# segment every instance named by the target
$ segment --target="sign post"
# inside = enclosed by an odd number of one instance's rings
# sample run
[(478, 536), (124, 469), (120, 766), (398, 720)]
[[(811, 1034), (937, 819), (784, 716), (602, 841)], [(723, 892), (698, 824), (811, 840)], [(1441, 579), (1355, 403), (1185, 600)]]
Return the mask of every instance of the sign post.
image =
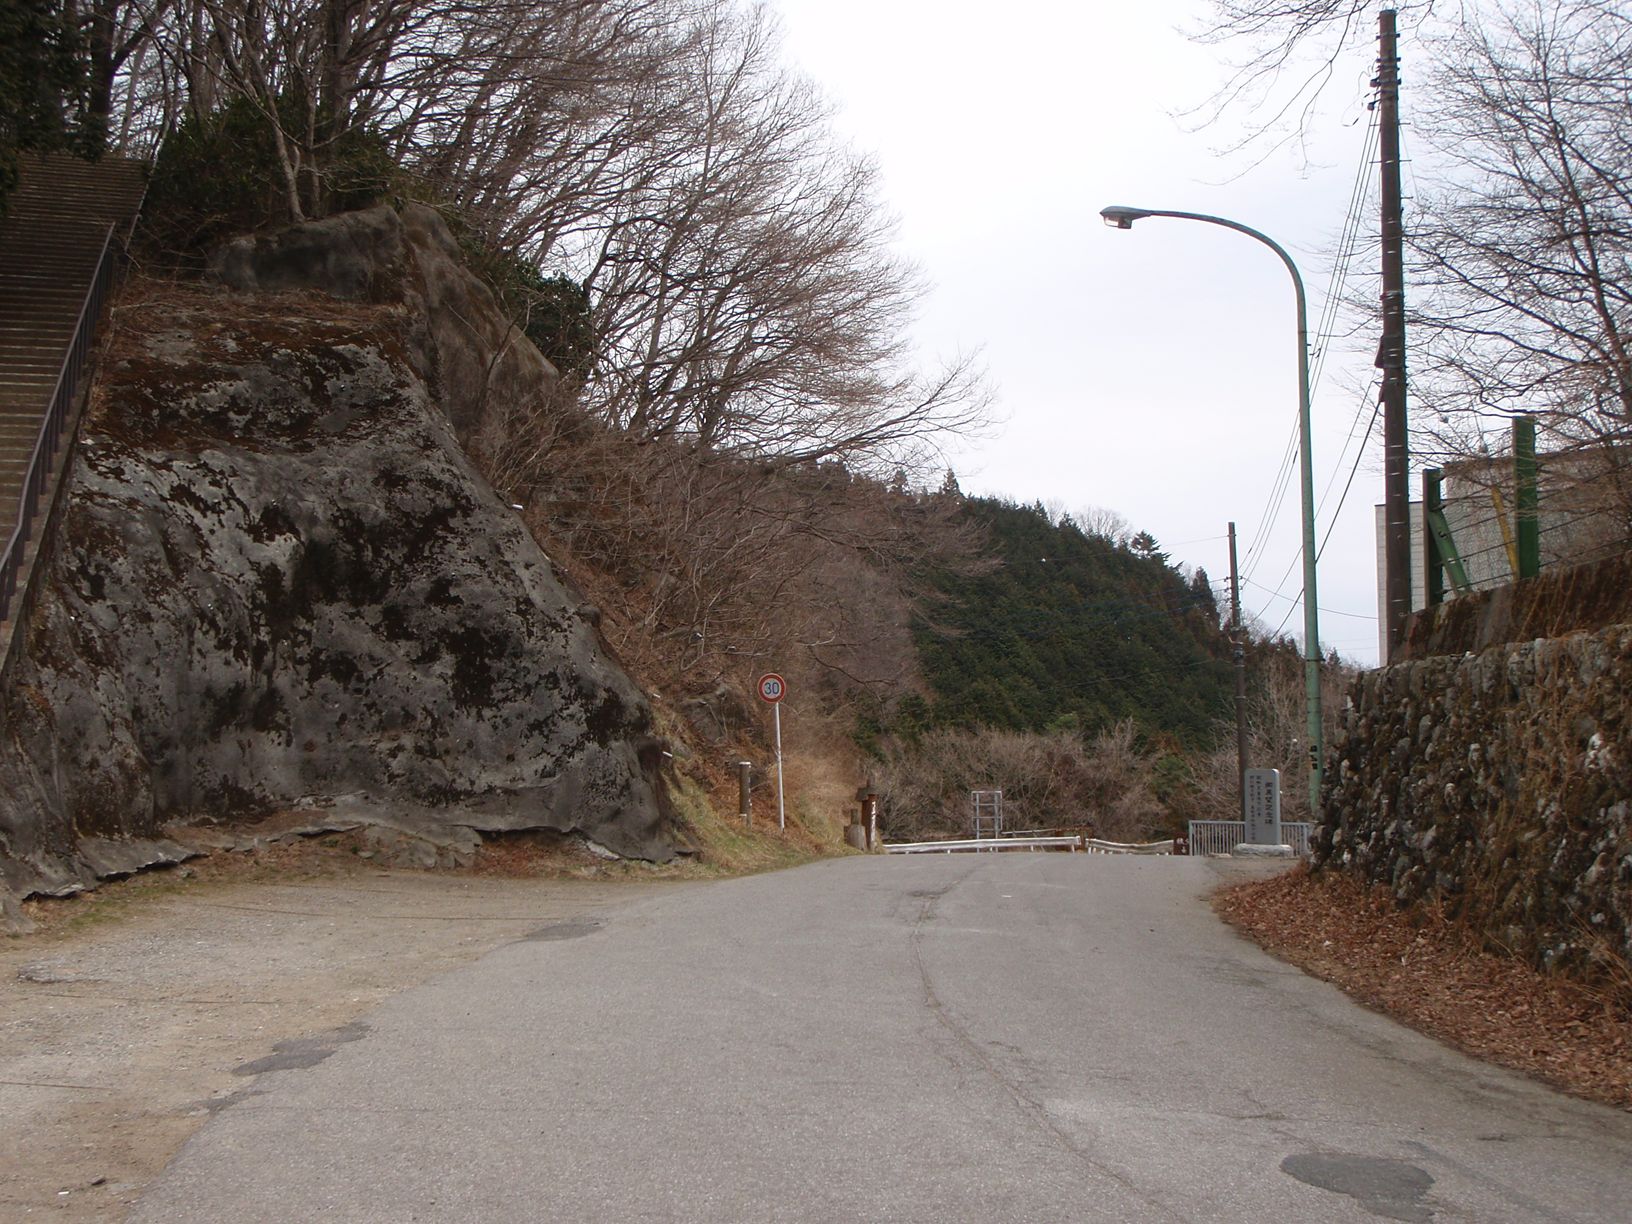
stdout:
[(759, 678), (756, 689), (760, 698), (772, 706), (775, 744), (777, 779), (778, 819), (779, 829), (785, 830), (785, 822), (782, 751), (780, 721), (780, 703), (786, 694), (787, 686), (784, 678), (775, 673), (768, 673)]

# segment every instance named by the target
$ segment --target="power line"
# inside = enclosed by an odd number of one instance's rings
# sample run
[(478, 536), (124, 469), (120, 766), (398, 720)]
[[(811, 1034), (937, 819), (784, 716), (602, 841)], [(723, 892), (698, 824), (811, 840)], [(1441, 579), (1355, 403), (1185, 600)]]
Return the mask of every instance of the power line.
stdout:
[[(1380, 125), (1373, 110), (1351, 188), (1351, 194), (1316, 333), (1310, 387), (1311, 400), (1324, 370), (1325, 360), (1335, 333), (1336, 320), (1349, 273), (1358, 250), (1364, 207), (1369, 197)], [(1246, 551), (1245, 578), (1254, 575), (1265, 557), (1262, 551), (1285, 505), (1302, 420), (1295, 420), (1292, 435), (1273, 484), (1270, 497)], [(1355, 430), (1353, 424), (1322, 495), (1322, 508), (1344, 460)], [(1364, 407), (1356, 411), (1356, 424)]]
[[(1327, 543), (1339, 517), (1364, 453), (1364, 440), (1356, 454), (1337, 506), (1334, 510), (1326, 531), (1316, 552), (1316, 562), (1323, 554)], [(1380, 414), (1382, 403), (1380, 396), (1376, 402), (1372, 417), (1365, 433), (1365, 440), (1369, 440)]]
[[(1351, 618), (1375, 621), (1379, 618), (1375, 614), (1363, 614), (1328, 608), (1317, 604), (1317, 610), (1322, 613)], [(1283, 599), (1289, 599), (1295, 604), (1301, 604), (1302, 600), (1301, 596), (1288, 596), (1279, 592), (1271, 591), (1260, 584), (1249, 583), (1253, 586), (1265, 591), (1274, 598)]]

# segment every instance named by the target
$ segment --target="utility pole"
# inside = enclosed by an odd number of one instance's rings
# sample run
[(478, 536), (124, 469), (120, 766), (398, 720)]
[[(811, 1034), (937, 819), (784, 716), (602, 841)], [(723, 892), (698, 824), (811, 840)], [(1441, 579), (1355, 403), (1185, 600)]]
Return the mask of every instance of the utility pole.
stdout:
[(1237, 561), (1236, 523), (1230, 521), (1228, 528), (1231, 596), (1231, 632), (1235, 677), (1235, 709), (1238, 763), (1238, 804), (1243, 822), (1247, 821), (1246, 802), (1246, 773), (1248, 766), (1248, 739), (1246, 713), (1247, 703), (1242, 622)]
[(1409, 464), (1407, 430), (1404, 274), (1399, 108), (1399, 64), (1395, 9), (1383, 9), (1379, 15), (1378, 106), (1379, 110), (1382, 286), (1382, 333), (1376, 362), (1382, 373), (1381, 395), (1384, 427), (1385, 589), (1387, 660), (1394, 658), (1403, 640), (1405, 623), (1412, 611)]

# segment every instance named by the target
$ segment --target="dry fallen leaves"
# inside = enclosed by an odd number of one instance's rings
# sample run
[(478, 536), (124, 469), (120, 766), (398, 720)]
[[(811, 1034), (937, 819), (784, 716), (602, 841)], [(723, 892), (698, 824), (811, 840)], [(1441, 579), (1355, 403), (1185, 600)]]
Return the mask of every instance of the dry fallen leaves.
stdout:
[(1529, 1074), (1575, 1095), (1632, 1110), (1632, 1015), (1623, 999), (1537, 970), (1517, 958), (1487, 949), (1477, 933), (1431, 906), (1400, 910), (1386, 889), (1370, 889), (1339, 873), (1298, 871), (1221, 890), (1213, 899), (1219, 914), (1275, 955), (1342, 989), (1357, 1001), (1479, 1058)]

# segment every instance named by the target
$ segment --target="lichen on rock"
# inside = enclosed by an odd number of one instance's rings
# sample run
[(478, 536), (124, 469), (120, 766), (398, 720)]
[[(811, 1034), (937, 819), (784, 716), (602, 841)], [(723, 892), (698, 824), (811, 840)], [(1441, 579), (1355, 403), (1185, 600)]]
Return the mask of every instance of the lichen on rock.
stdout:
[[(646, 699), (608, 656), (581, 608), (526, 530), (475, 470), (437, 400), (436, 349), (415, 351), (430, 330), (414, 304), (371, 289), (368, 301), (341, 302), (317, 293), (247, 294), (199, 288), (166, 290), (127, 314), (96, 387), (35, 615), (0, 694), (0, 869), (12, 894), (73, 890), (98, 874), (79, 846), (89, 837), (162, 845), (161, 830), (176, 819), (213, 821), (338, 802), (399, 829), (438, 824), (481, 830), (551, 829), (577, 833), (626, 856), (660, 859), (670, 854), (655, 775), (660, 756)], [(525, 367), (548, 374), (536, 352)]]

